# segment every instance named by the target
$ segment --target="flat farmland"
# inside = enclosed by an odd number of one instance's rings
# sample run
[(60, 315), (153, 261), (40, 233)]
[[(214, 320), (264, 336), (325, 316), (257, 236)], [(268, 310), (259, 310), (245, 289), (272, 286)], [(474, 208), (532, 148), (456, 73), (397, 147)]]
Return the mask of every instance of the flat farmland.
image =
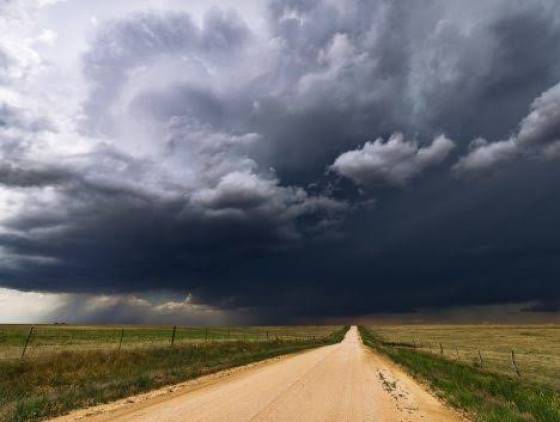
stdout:
[[(65, 413), (72, 409), (108, 402), (234, 367), (312, 348), (340, 342), (349, 327), (337, 326), (241, 327), (210, 327), (206, 328), (126, 326), (6, 326), (1, 326), (3, 338), (0, 349), (6, 358), (0, 361), (0, 421), (40, 420)], [(26, 342), (27, 348), (22, 358)]]
[(25, 348), (25, 357), (30, 358), (63, 351), (98, 350), (123, 350), (162, 347), (168, 345), (194, 344), (208, 342), (224, 342), (228, 341), (259, 342), (275, 340), (313, 340), (326, 336), (336, 330), (336, 326), (263, 326), (241, 327), (194, 327), (174, 326), (102, 325), (94, 326), (54, 324), (50, 325), (0, 325), (0, 360), (21, 358)]
[(464, 363), (502, 374), (517, 377), (512, 361), (512, 351), (514, 351), (514, 358), (522, 380), (546, 384), (560, 391), (560, 325), (392, 325), (390, 326), (371, 326), (367, 327), (382, 341), (396, 347), (415, 348)]

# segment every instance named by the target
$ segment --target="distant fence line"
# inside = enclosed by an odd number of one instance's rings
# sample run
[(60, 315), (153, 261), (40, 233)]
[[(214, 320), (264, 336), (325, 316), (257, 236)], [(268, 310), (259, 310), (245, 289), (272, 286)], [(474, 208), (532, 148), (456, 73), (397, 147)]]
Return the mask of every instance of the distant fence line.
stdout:
[(24, 358), (32, 352), (58, 352), (66, 350), (117, 350), (149, 347), (168, 346), (173, 347), (178, 344), (202, 344), (210, 342), (247, 342), (298, 341), (319, 341), (330, 334), (322, 336), (309, 334), (298, 334), (283, 332), (277, 329), (239, 328), (198, 328), (174, 326), (153, 328), (135, 327), (95, 328), (63, 327), (58, 328), (50, 327), (32, 326), (27, 329), (0, 328), (0, 359)]
[(507, 352), (490, 351), (477, 348), (464, 349), (454, 345), (445, 344), (441, 342), (417, 342), (416, 339), (412, 339), (411, 342), (401, 341), (381, 341), (382, 345), (397, 348), (406, 348), (426, 352), (446, 358), (453, 359), (466, 363), (470, 363), (477, 367), (492, 369), (492, 362), (496, 363), (496, 360), (503, 364), (503, 359), (490, 358), (489, 356), (498, 354), (507, 356), (507, 365), (511, 364), (511, 370), (517, 377), (521, 377), (521, 371), (518, 358), (516, 356), (515, 350), (511, 349)]

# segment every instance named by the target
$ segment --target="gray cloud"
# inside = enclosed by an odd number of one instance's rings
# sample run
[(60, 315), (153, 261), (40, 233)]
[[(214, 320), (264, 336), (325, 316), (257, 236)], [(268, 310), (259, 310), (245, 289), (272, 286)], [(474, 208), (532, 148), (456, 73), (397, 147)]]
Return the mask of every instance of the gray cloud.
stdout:
[(406, 141), (401, 133), (395, 133), (385, 142), (381, 139), (371, 142), (366, 142), (362, 148), (341, 154), (330, 167), (335, 172), (350, 179), (363, 186), (371, 186), (387, 184), (398, 186), (403, 185), (426, 169), (442, 162), (455, 146), (453, 142), (442, 135), (434, 139), (430, 145), (422, 147), (411, 141)]
[[(560, 204), (553, 160), (558, 151), (558, 82), (560, 78), (560, 8), (555, 0), (530, 2), (498, 0), (463, 3), (433, 0), (421, 4), (385, 0), (349, 2), (277, 0), (268, 2), (258, 24), (242, 12), (213, 11), (193, 18), (185, 4), (182, 10), (115, 12), (109, 4), (95, 3), (96, 18), (90, 22), (90, 10), (72, 17), (79, 46), (60, 36), (52, 49), (40, 41), (45, 29), (62, 30), (57, 27), (74, 9), (62, 3), (51, 9), (17, 0), (1, 6), (0, 76), (0, 285), (22, 290), (69, 292), (98, 296), (117, 294), (122, 301), (102, 312), (112, 312), (131, 295), (140, 297), (155, 288), (190, 293), (203, 305), (232, 312), (250, 309), (264, 318), (280, 314), (298, 316), (369, 313), (373, 310), (406, 310), (426, 306), (537, 300), (558, 293), (548, 281), (555, 270), (556, 242), (550, 232)], [(460, 173), (477, 173), (486, 168), (504, 169), (479, 180), (452, 177), (445, 161), (456, 154), (461, 157), (453, 169)], [(538, 206), (540, 221), (527, 218)], [(76, 300), (76, 307), (87, 307), (87, 300)], [(123, 11), (138, 7), (131, 1)], [(409, 189), (384, 189), (407, 185)]]
[(471, 145), (471, 152), (460, 159), (454, 168), (460, 172), (470, 172), (490, 169), (504, 162), (510, 161), (519, 157), (532, 157), (537, 156), (547, 158), (556, 158), (560, 149), (560, 85), (556, 85), (543, 93), (533, 101), (530, 113), (521, 121), (518, 132), (509, 139), (495, 142), (488, 142), (484, 140), (476, 140)]
[(19, 187), (34, 187), (58, 185), (67, 181), (72, 177), (65, 169), (47, 168), (22, 168), (8, 163), (0, 167), (0, 184), (8, 186)]
[(507, 140), (489, 143), (488, 141), (479, 138), (471, 143), (471, 151), (465, 156), (460, 158), (458, 162), (453, 166), (454, 170), (460, 173), (466, 173), (490, 169), (498, 164), (512, 160), (519, 155), (519, 150), (515, 139), (511, 139)]
[(223, 325), (227, 323), (243, 324), (248, 322), (249, 314), (229, 312), (199, 303), (190, 293), (169, 292), (163, 291), (134, 294), (84, 294), (23, 292), (9, 289), (0, 288), (0, 300), (3, 304), (0, 314), (0, 318), (4, 321), (15, 323), (27, 322), (34, 323), (39, 320), (52, 322), (81, 323), (85, 322), (94, 323), (139, 323), (156, 324)]
[(530, 114), (523, 119), (517, 138), (518, 141), (521, 145), (529, 147), (536, 146), (544, 146), (545, 152), (550, 150), (549, 148), (560, 141), (560, 83), (545, 92), (534, 101), (532, 105)]
[[(98, 32), (92, 47), (84, 56), (83, 65), (84, 71), (93, 88), (86, 105), (88, 112), (88, 121), (92, 130), (103, 133), (112, 133), (122, 116), (113, 115), (107, 110), (131, 84), (131, 76), (138, 75), (139, 83), (149, 84), (152, 78), (166, 77), (173, 81), (181, 80), (185, 71), (199, 77), (210, 78), (211, 67), (227, 67), (237, 55), (250, 35), (249, 30), (234, 12), (226, 13), (215, 10), (207, 13), (202, 27), (195, 25), (188, 14), (170, 12), (165, 14), (145, 13), (108, 23)], [(147, 73), (146, 80), (142, 80), (143, 72)], [(154, 68), (155, 72), (150, 72), (150, 67)], [(145, 63), (153, 63), (152, 67)]]

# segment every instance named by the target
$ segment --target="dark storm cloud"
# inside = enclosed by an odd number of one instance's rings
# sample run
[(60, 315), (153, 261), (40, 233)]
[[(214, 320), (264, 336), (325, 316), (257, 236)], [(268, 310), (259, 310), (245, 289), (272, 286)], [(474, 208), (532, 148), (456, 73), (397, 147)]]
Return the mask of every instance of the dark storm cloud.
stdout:
[[(146, 183), (128, 183), (125, 179), (155, 172), (154, 163), (137, 163), (132, 158), (101, 151), (87, 159), (97, 164), (94, 169), (83, 168), (81, 173), (63, 173), (54, 168), (26, 171), (9, 167), (0, 172), (0, 182), (8, 186), (35, 191), (48, 185), (53, 190), (46, 209), (40, 199), (28, 198), (26, 205), (15, 217), (3, 220), (7, 232), (0, 234), (0, 243), (9, 254), (6, 259), (9, 269), (3, 273), (4, 286), (64, 292), (121, 292), (150, 290), (154, 287), (187, 291), (200, 289), (221, 290), (222, 284), (234, 283), (239, 262), (274, 253), (293, 246), (305, 235), (327, 222), (336, 222), (337, 216), (345, 211), (347, 205), (327, 198), (309, 195), (303, 189), (281, 187), (273, 177), (265, 178), (242, 171), (231, 172), (220, 178), (215, 187), (190, 191), (185, 187), (163, 184), (151, 187)], [(109, 168), (116, 165), (122, 168), (118, 175)], [(305, 225), (298, 227), (299, 219), (307, 219)], [(104, 169), (111, 175), (110, 179), (102, 174)]]
[(557, 158), (560, 154), (560, 85), (556, 85), (542, 94), (532, 103), (530, 112), (520, 123), (518, 132), (509, 139), (490, 143), (483, 139), (478, 139), (471, 143), (471, 151), (455, 165), (455, 169), (460, 172), (475, 172), (490, 169), (502, 163), (521, 157), (538, 157), (542, 159)]
[[(100, 25), (81, 61), (89, 92), (73, 131), (65, 129), (68, 119), (30, 107), (16, 96), (0, 108), (0, 193), (7, 206), (2, 211), (0, 284), (15, 289), (61, 292), (130, 294), (161, 290), (192, 293), (197, 301), (217, 309), (252, 312), (267, 320), (411, 310), (424, 307), (539, 301), (560, 295), (554, 283), (560, 252), (554, 227), (560, 208), (557, 163), (560, 120), (560, 7), (554, 0), (530, 2), (503, 0), (463, 3), (434, 0), (420, 4), (401, 1), (311, 1), (281, 0), (268, 4), (264, 28), (257, 29), (235, 12), (210, 11), (199, 23), (184, 12), (142, 12)], [(107, 309), (125, 307), (127, 320), (147, 307), (117, 301)], [(1, 63), (28, 66), (0, 45)], [(15, 91), (19, 82), (11, 76), (3, 79)], [(90, 313), (83, 317), (98, 320), (104, 316)], [(77, 151), (61, 149), (75, 144)]]
[(68, 180), (70, 176), (65, 169), (49, 169), (35, 168), (27, 169), (19, 167), (9, 163), (7, 163), (0, 168), (0, 184), (8, 186), (19, 187), (34, 187), (57, 185), (63, 183)]

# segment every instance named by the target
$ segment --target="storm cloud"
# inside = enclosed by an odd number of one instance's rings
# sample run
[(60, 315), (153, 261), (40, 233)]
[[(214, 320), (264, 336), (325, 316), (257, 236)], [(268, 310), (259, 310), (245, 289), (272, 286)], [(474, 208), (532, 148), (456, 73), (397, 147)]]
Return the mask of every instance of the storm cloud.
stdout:
[[(277, 0), (218, 7), (202, 2), (119, 2), (119, 7), (84, 1), (13, 1), (1, 4), (0, 10), (0, 127), (0, 287), (21, 292), (65, 295), (64, 309), (98, 322), (111, 313), (131, 321), (145, 313), (159, 321), (164, 306), (187, 309), (186, 321), (202, 322), (206, 313), (190, 316), (192, 302), (219, 320), (251, 317), (261, 321), (299, 320), (459, 306), (549, 302), (560, 293), (554, 281), (560, 253), (554, 229), (560, 207), (560, 187), (557, 183), (560, 139), (560, 6), (552, 0), (530, 2), (499, 0), (460, 3), (432, 0), (418, 4), (402, 1)], [(152, 301), (161, 292), (172, 298)]]
[(560, 155), (560, 85), (555, 85), (533, 101), (530, 112), (521, 122), (517, 133), (509, 139), (490, 143), (483, 139), (477, 139), (471, 143), (471, 151), (456, 164), (455, 169), (461, 172), (479, 171), (492, 168), (495, 166), (521, 156), (528, 158), (554, 159)]
[(332, 165), (331, 169), (341, 175), (349, 178), (359, 184), (364, 185), (388, 184), (397, 186), (406, 184), (409, 180), (431, 166), (438, 164), (443, 161), (454, 147), (454, 143), (443, 135), (436, 138), (430, 145), (419, 148), (416, 143), (404, 140), (402, 133), (395, 133), (385, 142), (381, 139), (371, 142), (366, 142), (361, 149), (346, 152), (340, 155)]

